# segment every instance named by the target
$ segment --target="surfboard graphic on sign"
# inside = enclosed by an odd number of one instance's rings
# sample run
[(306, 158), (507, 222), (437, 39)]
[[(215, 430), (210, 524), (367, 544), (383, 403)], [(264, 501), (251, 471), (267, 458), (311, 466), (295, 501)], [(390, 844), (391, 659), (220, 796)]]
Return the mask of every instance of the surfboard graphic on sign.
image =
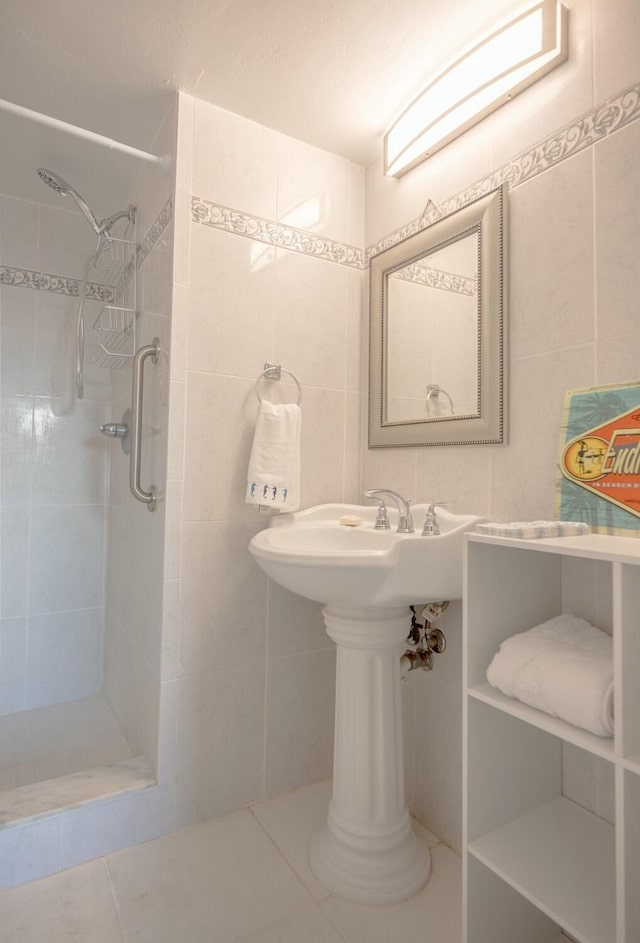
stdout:
[(599, 533), (640, 535), (640, 381), (632, 383), (568, 391), (565, 400), (559, 454), (559, 474), (556, 486), (556, 512), (559, 520), (583, 520)]

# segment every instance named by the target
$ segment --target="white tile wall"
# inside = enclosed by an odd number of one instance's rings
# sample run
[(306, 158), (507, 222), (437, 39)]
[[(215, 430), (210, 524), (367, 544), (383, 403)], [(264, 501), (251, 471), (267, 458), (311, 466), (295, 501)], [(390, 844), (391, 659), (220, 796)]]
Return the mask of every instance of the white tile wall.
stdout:
[(252, 801), (252, 797), (264, 795), (264, 731), (265, 663), (263, 658), (243, 654), (240, 642), (236, 661), (203, 673), (183, 677), (180, 686), (177, 756), (177, 815), (179, 827), (240, 808)]
[[(266, 361), (278, 362), (297, 375), (303, 387), (302, 491), (304, 504), (355, 498), (360, 486), (362, 272), (192, 221), (188, 234), (183, 215), (190, 214), (190, 194), (334, 240), (362, 246), (364, 173), (360, 167), (181, 94), (179, 107), (171, 374), (174, 378), (169, 449), (171, 520), (167, 549), (169, 583), (165, 585), (166, 680), (161, 687), (161, 708), (169, 731), (167, 756), (177, 750), (178, 820), (182, 824), (238, 807), (265, 794), (289, 789), (329, 774), (332, 736), (334, 653), (321, 625), (320, 609), (270, 586), (247, 552), (248, 540), (269, 520), (244, 503), (245, 479), (257, 408), (254, 384)], [(290, 400), (296, 391), (290, 384), (261, 384), (263, 395)], [(180, 600), (179, 625), (167, 624), (176, 614), (176, 600)], [(172, 760), (163, 765), (171, 776)], [(170, 703), (178, 713), (173, 724)]]
[[(591, 193), (593, 182), (593, 153), (587, 150), (549, 172), (539, 176), (509, 193), (509, 333), (512, 360), (574, 346), (578, 338), (582, 344), (594, 339), (594, 271), (593, 220), (594, 207), (591, 200), (586, 200), (585, 195)], [(545, 239), (537, 238), (540, 231), (545, 231)]]
[[(34, 368), (36, 325), (38, 310), (38, 301), (37, 292), (26, 290), (18, 290), (5, 286), (0, 289), (0, 311), (2, 319), (2, 331), (0, 353), (0, 387), (3, 397), (13, 394), (34, 391)], [(4, 214), (6, 204), (0, 204), (0, 214)]]
[(259, 523), (221, 522), (188, 522), (183, 527), (182, 628), (180, 650), (181, 674), (186, 676), (234, 664), (240, 652), (250, 658), (264, 659), (266, 652), (266, 578), (246, 549), (249, 540), (260, 527)]
[(103, 578), (104, 508), (95, 504), (83, 507), (67, 506), (48, 506), (40, 508), (31, 525), (30, 584), (29, 600), (30, 612), (36, 614), (65, 610), (102, 607), (103, 601)]
[(625, 336), (627, 344), (638, 332), (636, 272), (637, 248), (640, 239), (640, 222), (637, 208), (640, 202), (640, 171), (636, 157), (640, 143), (640, 122), (635, 122), (597, 145), (594, 149), (596, 236), (596, 327), (598, 340)]
[(258, 374), (274, 348), (276, 327), (275, 296), (276, 248), (248, 239), (230, 238), (229, 234), (200, 226), (193, 226), (191, 253), (192, 280), (189, 301), (189, 366), (191, 370), (212, 372), (212, 365), (216, 366), (215, 372), (228, 376), (249, 376)]
[(359, 237), (362, 220), (356, 217), (352, 219), (348, 211), (350, 198), (351, 178), (353, 165), (348, 161), (285, 135), (277, 135), (277, 200), (276, 219), (279, 223), (352, 244), (360, 245)]
[(0, 693), (0, 713), (7, 714), (23, 708), (25, 701), (27, 628), (25, 618), (18, 618), (6, 619), (2, 618), (0, 622)]
[(305, 653), (269, 659), (267, 671), (266, 738), (268, 746), (266, 754), (266, 795), (278, 795), (300, 785), (325, 779), (332, 773), (336, 662), (334, 649)]
[(26, 670), (26, 703), (33, 707), (57, 703), (62, 685), (73, 691), (75, 698), (81, 698), (100, 690), (102, 683), (103, 616), (101, 608), (42, 615), (31, 615), (29, 626), (29, 644)]
[(594, 101), (599, 102), (620, 91), (638, 80), (637, 64), (640, 57), (640, 10), (635, 0), (619, 0), (613, 5), (606, 0), (592, 0), (592, 28)]
[[(253, 383), (250, 379), (223, 376), (212, 373), (189, 371), (186, 394), (184, 506), (184, 521), (231, 521), (241, 519), (255, 522), (256, 510), (243, 504), (246, 488), (246, 463), (251, 446), (255, 413), (257, 405)], [(218, 357), (224, 348), (216, 348)]]
[[(345, 389), (347, 303), (348, 299), (348, 269), (344, 266), (310, 257), (283, 249), (277, 249), (276, 316), (274, 346), (282, 363), (296, 375), (304, 385), (339, 390)], [(323, 287), (317, 291), (313, 286)]]
[(194, 105), (193, 161), (191, 170), (183, 169), (190, 179), (193, 194), (215, 200), (231, 208), (275, 220), (277, 203), (277, 179), (279, 135), (261, 125), (196, 99)]
[[(492, 447), (385, 450), (364, 450), (363, 481), (366, 488), (384, 483), (419, 500), (451, 498), (458, 510), (485, 514), (497, 520), (553, 517), (558, 436), (565, 390), (573, 388), (636, 379), (640, 335), (636, 313), (636, 265), (640, 192), (636, 157), (640, 140), (640, 121), (636, 121), (526, 182), (512, 188), (508, 196), (508, 318), (511, 344), (508, 397), (510, 415), (508, 444)], [(420, 215), (427, 198), (443, 201), (491, 172), (520, 152), (638, 80), (638, 15), (636, 3), (607, 4), (605, 0), (572, 0), (570, 7), (570, 62), (399, 181), (383, 180), (379, 163), (368, 169), (366, 193), (366, 241), (369, 245)], [(459, 663), (450, 670), (451, 648), (437, 662), (433, 675), (415, 672), (408, 682), (414, 703), (413, 780), (408, 783), (417, 816), (455, 847), (459, 840), (459, 790), (452, 758), (461, 752), (461, 735), (458, 712), (461, 682)], [(567, 781), (575, 795), (591, 796), (599, 775), (566, 756)], [(453, 612), (446, 617), (452, 639), (460, 632)]]

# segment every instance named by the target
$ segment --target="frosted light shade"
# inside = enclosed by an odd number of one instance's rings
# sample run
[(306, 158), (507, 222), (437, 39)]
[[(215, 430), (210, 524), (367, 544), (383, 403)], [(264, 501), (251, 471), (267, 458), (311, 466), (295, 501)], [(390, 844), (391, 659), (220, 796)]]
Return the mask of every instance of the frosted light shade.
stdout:
[(441, 148), (536, 81), (567, 58), (567, 11), (558, 0), (540, 0), (470, 49), (436, 77), (394, 123), (384, 138), (384, 170), (387, 175), (400, 176)]

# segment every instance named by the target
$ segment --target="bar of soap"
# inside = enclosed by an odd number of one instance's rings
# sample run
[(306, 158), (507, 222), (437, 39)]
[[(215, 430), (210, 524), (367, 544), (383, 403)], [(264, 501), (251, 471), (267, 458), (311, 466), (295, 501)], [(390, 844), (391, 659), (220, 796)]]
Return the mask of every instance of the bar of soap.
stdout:
[(345, 526), (352, 527), (358, 526), (363, 522), (362, 518), (356, 515), (346, 515), (339, 518), (339, 523)]

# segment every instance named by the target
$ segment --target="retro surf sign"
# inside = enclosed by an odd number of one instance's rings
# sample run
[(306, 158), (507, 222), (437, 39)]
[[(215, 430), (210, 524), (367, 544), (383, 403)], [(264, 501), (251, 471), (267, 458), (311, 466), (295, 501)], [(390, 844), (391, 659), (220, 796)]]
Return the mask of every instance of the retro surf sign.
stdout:
[(559, 518), (567, 520), (579, 516), (597, 530), (612, 533), (640, 532), (640, 383), (569, 391), (565, 404), (559, 463), (561, 477), (557, 489)]

